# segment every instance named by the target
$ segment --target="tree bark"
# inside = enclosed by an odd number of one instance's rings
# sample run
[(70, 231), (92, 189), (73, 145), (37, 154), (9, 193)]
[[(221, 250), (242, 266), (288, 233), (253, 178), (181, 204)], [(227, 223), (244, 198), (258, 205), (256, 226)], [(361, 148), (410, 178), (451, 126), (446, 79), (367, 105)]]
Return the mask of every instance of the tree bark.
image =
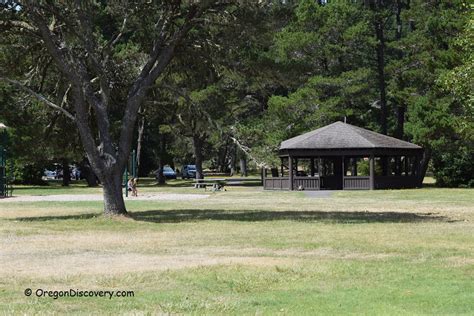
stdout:
[(221, 148), (218, 153), (218, 171), (221, 172), (226, 172), (228, 171), (227, 167), (228, 146), (228, 145), (226, 142), (223, 147), (222, 145)]
[(236, 159), (237, 149), (236, 145), (232, 144), (231, 146), (230, 163), (230, 176), (233, 176), (235, 173), (235, 169)]
[(94, 187), (98, 186), (97, 178), (95, 174), (92, 170), (86, 158), (80, 164), (81, 177), (83, 177), (86, 181), (89, 187)]
[(157, 180), (158, 184), (164, 184), (166, 183), (166, 179), (163, 173), (164, 163), (163, 164), (163, 160), (160, 156), (160, 159), (158, 161), (158, 165)]
[(127, 214), (122, 191), (122, 174), (119, 172), (114, 172), (106, 175), (102, 181), (103, 185), (104, 203), (104, 215), (123, 215)]
[(422, 187), (424, 177), (425, 177), (429, 164), (429, 162), (431, 158), (431, 150), (429, 149), (425, 149), (423, 156), (419, 164), (418, 173), (417, 172), (418, 180), (418, 187)]
[(203, 163), (203, 156), (202, 152), (203, 148), (203, 141), (200, 136), (195, 134), (194, 136), (193, 134), (193, 144), (195, 160), (196, 170), (196, 179), (203, 179), (204, 177), (202, 165)]
[(377, 42), (376, 52), (377, 56), (377, 67), (379, 92), (380, 96), (381, 116), (381, 124), (382, 134), (387, 135), (388, 130), (387, 123), (388, 112), (386, 96), (385, 66), (385, 43), (384, 26), (383, 17), (380, 12), (383, 7), (382, 0), (377, 0), (376, 5), (374, 9), (375, 19), (375, 30)]
[[(396, 138), (403, 139), (406, 107), (403, 100), (400, 98), (398, 98), (397, 113), (397, 125), (395, 135)], [(401, 18), (402, 9), (403, 7), (402, 0), (397, 0), (396, 3), (397, 7), (396, 8), (396, 22), (397, 26), (396, 35), (396, 40), (400, 42), (402, 35), (402, 26), (403, 26)], [(401, 75), (398, 75), (399, 89), (402, 89), (403, 85)], [(402, 49), (398, 49), (398, 58), (400, 61), (403, 57)]]
[[(400, 103), (397, 107), (397, 126), (396, 130), (395, 137), (399, 139), (403, 139), (404, 135), (404, 130), (405, 116), (406, 108), (404, 104)], [(401, 102), (403, 101), (398, 101)]]
[[(103, 184), (105, 214), (126, 214), (121, 188), (122, 176), (131, 151), (133, 135), (139, 109), (145, 98), (148, 90), (164, 71), (174, 55), (175, 49), (192, 27), (203, 12), (211, 6), (211, 2), (201, 5), (197, 3), (189, 6), (184, 13), (184, 22), (174, 32), (169, 26), (174, 24), (175, 16), (180, 16), (174, 10), (168, 11), (162, 20), (170, 23), (156, 23), (158, 28), (145, 64), (136, 78), (130, 84), (127, 95), (118, 138), (114, 139), (111, 130), (111, 118), (109, 110), (112, 83), (107, 74), (107, 60), (94, 33), (94, 28), (87, 16), (93, 13), (88, 11), (89, 6), (81, 6), (79, 1), (67, 3), (76, 23), (71, 23), (71, 16), (62, 16), (53, 2), (41, 3), (34, 1), (26, 1), (21, 10), (35, 27), (42, 40), (42, 44), (51, 56), (55, 64), (70, 83), (74, 110), (74, 114), (44, 98), (43, 102), (62, 112), (76, 124), (91, 168)], [(54, 30), (50, 26), (51, 12), (54, 12), (54, 19), (60, 21), (62, 27)]]
[(62, 186), (69, 186), (71, 178), (70, 175), (70, 171), (69, 164), (67, 159), (62, 159), (62, 171), (63, 173)]
[(247, 165), (246, 157), (245, 156), (240, 158), (240, 167), (241, 175), (242, 177), (246, 177), (248, 176)]
[(139, 175), (140, 165), (140, 161), (142, 145), (144, 131), (145, 125), (145, 118), (146, 117), (142, 116), (139, 127), (138, 132), (137, 146), (136, 159), (137, 166), (136, 167), (136, 171), (138, 177)]

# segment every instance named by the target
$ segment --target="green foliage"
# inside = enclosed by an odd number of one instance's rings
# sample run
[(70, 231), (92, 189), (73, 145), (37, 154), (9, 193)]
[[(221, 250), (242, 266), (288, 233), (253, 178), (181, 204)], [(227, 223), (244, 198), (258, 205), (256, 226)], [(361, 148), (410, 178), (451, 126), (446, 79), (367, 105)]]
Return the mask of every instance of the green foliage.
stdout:
[(438, 185), (453, 187), (473, 185), (474, 164), (472, 162), (474, 158), (474, 143), (472, 137), (464, 134), (463, 124), (463, 120), (461, 116), (452, 115), (455, 104), (450, 97), (432, 97), (418, 98), (411, 108), (408, 114), (410, 120), (407, 124), (407, 132), (414, 136), (414, 141), (422, 145), (431, 153), (432, 157), (433, 172)]
[(43, 177), (45, 168), (47, 165), (45, 162), (23, 163), (19, 160), (14, 160), (14, 184), (41, 185), (47, 185), (47, 182), (43, 181), (42, 178)]
[[(143, 151), (144, 168), (149, 171), (157, 167), (158, 161), (168, 164), (191, 163), (199, 147), (207, 166), (226, 170), (240, 158), (249, 158), (258, 164), (279, 165), (278, 148), (281, 141), (332, 122), (346, 118), (349, 123), (379, 131), (383, 130), (382, 86), (386, 93), (388, 134), (423, 145), (432, 159), (432, 168), (439, 185), (452, 186), (468, 185), (472, 182), (471, 161), (474, 138), (473, 9), (465, 0), (446, 1), (384, 1), (382, 7), (378, 1), (300, 1), (261, 1), (242, 5), (230, 3), (222, 10), (213, 11), (191, 29), (186, 39), (179, 43), (171, 64), (149, 91), (140, 112), (146, 123)], [(161, 2), (123, 5), (115, 2), (95, 2), (92, 20), (95, 26), (92, 34), (99, 48), (106, 50), (109, 41), (122, 32), (120, 39), (111, 49), (106, 74), (113, 84), (109, 107), (111, 135), (118, 136), (123, 115), (123, 108), (131, 83), (143, 67), (146, 54), (152, 46), (153, 26), (159, 15)], [(54, 111), (46, 110), (36, 103), (27, 102), (19, 95), (3, 88), (1, 96), (1, 118), (14, 127), (15, 153), (22, 164), (66, 158), (74, 161), (83, 157), (77, 135), (69, 132), (73, 128)], [(31, 71), (30, 85), (60, 104), (66, 89), (64, 80), (43, 49), (34, 49), (40, 42), (7, 32), (2, 39), (0, 62), (13, 78), (18, 78)], [(183, 17), (174, 19), (173, 29), (183, 24)], [(383, 39), (383, 60), (378, 60), (381, 41)], [(64, 107), (72, 111), (70, 101), (67, 97)], [(70, 12), (61, 12), (65, 17), (74, 15)]]

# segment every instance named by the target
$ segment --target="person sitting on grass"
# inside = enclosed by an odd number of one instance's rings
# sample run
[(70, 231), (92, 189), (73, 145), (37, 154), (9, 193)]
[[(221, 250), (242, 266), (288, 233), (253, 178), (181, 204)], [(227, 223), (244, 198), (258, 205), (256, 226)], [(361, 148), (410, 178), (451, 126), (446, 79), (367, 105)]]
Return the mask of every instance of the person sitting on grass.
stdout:
[(127, 190), (128, 192), (132, 192), (132, 196), (133, 194), (133, 178), (130, 178), (127, 183)]
[(127, 183), (127, 191), (132, 193), (132, 196), (136, 196), (137, 188), (137, 183), (135, 178), (130, 178)]

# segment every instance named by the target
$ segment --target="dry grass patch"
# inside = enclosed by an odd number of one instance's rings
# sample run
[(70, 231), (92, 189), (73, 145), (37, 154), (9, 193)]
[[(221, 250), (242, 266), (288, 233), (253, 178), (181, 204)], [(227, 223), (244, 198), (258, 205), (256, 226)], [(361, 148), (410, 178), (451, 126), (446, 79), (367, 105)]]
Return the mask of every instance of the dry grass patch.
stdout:
[[(119, 314), (124, 313), (151, 314), (159, 313), (184, 314), (342, 314), (346, 313), (405, 314), (429, 313), (446, 314), (462, 314), (473, 310), (474, 276), (474, 196), (471, 190), (451, 190), (435, 189), (365, 192), (339, 192), (327, 198), (308, 198), (301, 192), (266, 192), (253, 188), (231, 188), (226, 192), (211, 193), (208, 198), (195, 201), (128, 201), (131, 218), (106, 218), (101, 215), (102, 205), (99, 201), (0, 203), (0, 314), (75, 313)], [(22, 293), (26, 287), (101, 289), (134, 289), (137, 297), (127, 300), (50, 300), (25, 297)], [(190, 188), (160, 188), (159, 192), (189, 193)]]

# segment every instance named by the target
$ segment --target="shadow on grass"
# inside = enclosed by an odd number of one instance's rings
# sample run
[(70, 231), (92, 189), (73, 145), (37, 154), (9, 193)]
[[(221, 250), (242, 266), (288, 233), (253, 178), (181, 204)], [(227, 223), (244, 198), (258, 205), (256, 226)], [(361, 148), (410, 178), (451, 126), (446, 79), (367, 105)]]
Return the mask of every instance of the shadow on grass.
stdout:
[(72, 181), (69, 186), (62, 186), (62, 183), (56, 181), (51, 183), (51, 179), (50, 181), (47, 181), (45, 185), (13, 185), (13, 189), (16, 191), (31, 190), (54, 190), (58, 189), (65, 190), (77, 189), (94, 188), (98, 188), (101, 186), (90, 187), (83, 181)]
[(89, 213), (85, 214), (72, 215), (52, 216), (47, 216), (29, 217), (25, 217), (13, 218), (12, 220), (16, 221), (33, 222), (49, 221), (62, 220), (82, 220), (100, 217), (101, 215), (97, 213)]
[(142, 221), (160, 223), (171, 223), (210, 220), (233, 221), (247, 221), (251, 222), (283, 220), (311, 222), (314, 221), (322, 221), (342, 223), (353, 223), (392, 222), (396, 223), (401, 222), (449, 221), (445, 216), (438, 216), (431, 213), (420, 214), (414, 213), (388, 212), (334, 212), (312, 211), (266, 211), (262, 210), (236, 211), (214, 210), (201, 210), (185, 209), (181, 210), (161, 211), (155, 210), (131, 213), (131, 217), (138, 221)]
[[(304, 211), (274, 211), (254, 210), (242, 211), (208, 210), (184, 209), (165, 211), (154, 210), (139, 212), (131, 212), (130, 217), (137, 221), (160, 223), (169, 223), (192, 222), (211, 220), (218, 221), (233, 221), (256, 222), (285, 220), (290, 221), (313, 222), (346, 223), (401, 223), (424, 222), (437, 221), (452, 222), (449, 218), (431, 213), (413, 213), (391, 212), (342, 212)], [(97, 213), (57, 216), (25, 217), (11, 219), (17, 221), (34, 222), (63, 220), (84, 220), (102, 216)]]

